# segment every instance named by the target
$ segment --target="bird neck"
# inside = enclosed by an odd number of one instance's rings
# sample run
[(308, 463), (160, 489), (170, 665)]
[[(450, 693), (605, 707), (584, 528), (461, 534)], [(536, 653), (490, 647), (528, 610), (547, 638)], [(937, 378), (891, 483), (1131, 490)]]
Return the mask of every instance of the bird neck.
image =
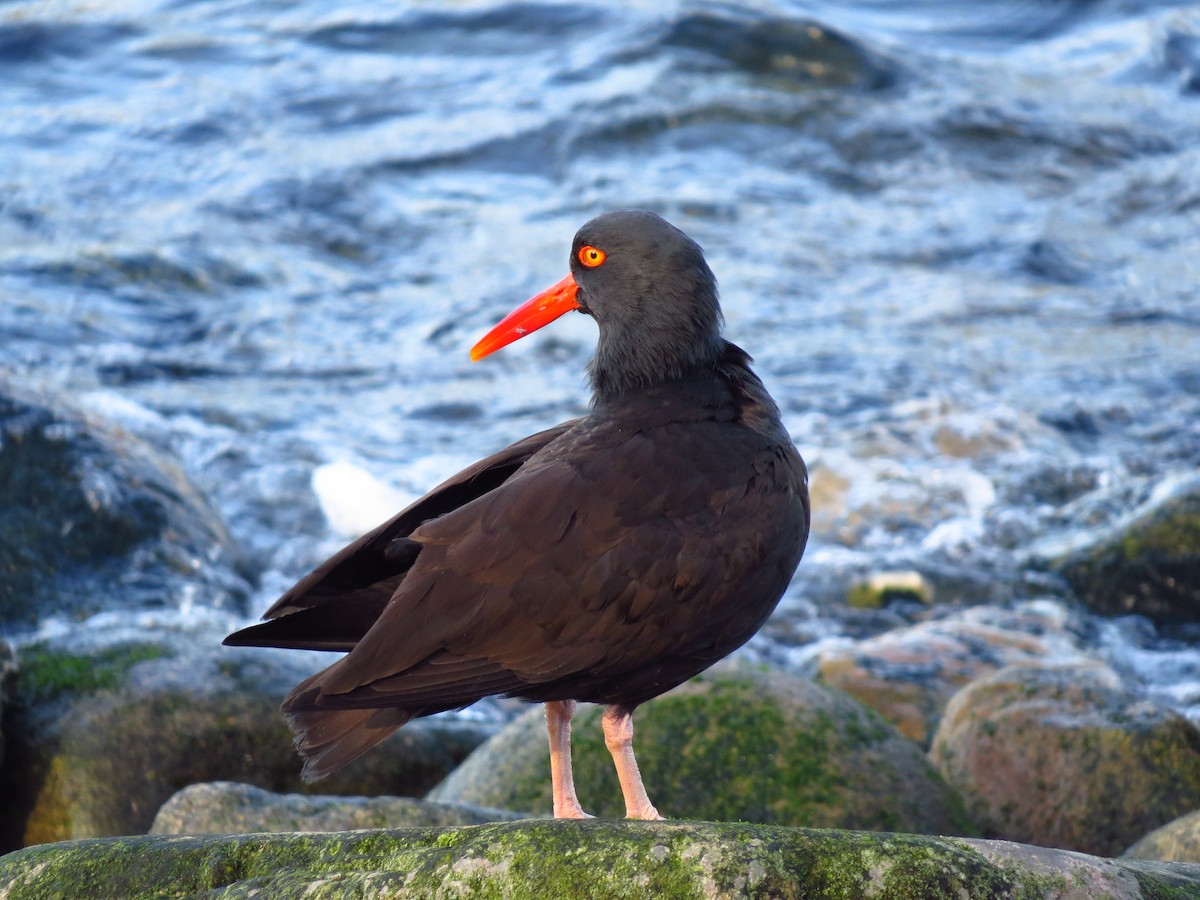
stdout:
[(599, 405), (635, 391), (686, 377), (700, 370), (716, 368), (724, 353), (727, 345), (720, 335), (719, 322), (715, 319), (704, 328), (690, 331), (680, 328), (623, 334), (616, 328), (602, 326), (596, 352), (587, 370), (593, 391), (593, 405)]

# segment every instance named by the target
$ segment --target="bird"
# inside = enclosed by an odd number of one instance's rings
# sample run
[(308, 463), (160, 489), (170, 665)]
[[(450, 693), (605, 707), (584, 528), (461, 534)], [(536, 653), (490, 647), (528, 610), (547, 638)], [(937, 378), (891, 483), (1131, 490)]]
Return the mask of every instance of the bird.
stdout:
[(804, 551), (811, 520), (806, 468), (747, 353), (725, 339), (716, 279), (698, 243), (654, 212), (626, 209), (603, 213), (584, 224), (573, 238), (566, 277), (509, 313), (471, 349), (472, 361), (482, 358), (574, 310), (593, 318), (599, 330), (595, 352), (587, 368), (593, 398), (587, 414), (524, 438), (458, 473), (321, 564), (266, 610), (263, 623), (232, 633), (224, 644), (343, 651), (346, 655), (294, 687), (283, 703), (307, 781), (319, 780), (350, 762), (414, 718), (465, 707), (486, 696), (500, 695), (546, 705), (554, 817), (584, 819), (571, 770), (570, 723), (579, 702), (605, 705), (600, 724), (618, 776), (628, 819), (661, 819), (642, 782), (633, 748), (633, 714), (640, 705), (697, 675), (747, 642), (763, 625), (788, 587)]

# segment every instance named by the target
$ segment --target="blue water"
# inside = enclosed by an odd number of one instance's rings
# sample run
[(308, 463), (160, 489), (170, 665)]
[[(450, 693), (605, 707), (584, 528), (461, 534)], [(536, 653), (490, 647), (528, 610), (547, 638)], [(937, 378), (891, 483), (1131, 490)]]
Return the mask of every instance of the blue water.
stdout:
[[(1117, 2), (592, 4), (205, 2), (9, 2), (0, 4), (0, 376), (54, 385), (173, 454), (221, 513), (258, 579), (249, 618), (354, 529), (332, 513), (354, 499), (313, 489), (313, 475), (339, 463), (411, 497), (478, 456), (587, 408), (583, 372), (595, 326), (573, 316), (477, 365), (466, 350), (503, 312), (561, 276), (577, 225), (603, 209), (636, 205), (661, 212), (701, 242), (721, 283), (729, 336), (752, 352), (814, 474), (814, 541), (765, 643), (787, 629), (817, 638), (850, 628), (833, 598), (855, 574), (878, 568), (920, 568), (946, 603), (1008, 603), (1061, 594), (1028, 560), (1037, 548), (1120, 517), (1164, 480), (1200, 468), (1200, 5)], [(1098, 625), (1094, 645), (1182, 709), (1200, 706), (1200, 651), (1171, 644), (1136, 620)]]

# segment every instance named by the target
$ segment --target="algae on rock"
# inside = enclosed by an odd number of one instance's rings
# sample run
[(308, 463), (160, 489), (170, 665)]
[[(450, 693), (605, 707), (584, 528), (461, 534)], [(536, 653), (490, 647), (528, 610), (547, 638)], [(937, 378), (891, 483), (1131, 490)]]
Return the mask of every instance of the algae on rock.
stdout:
[(132, 896), (204, 896), (211, 900), (370, 897), (380, 900), (448, 897), (510, 898), (514, 900), (605, 900), (609, 898), (856, 897), (884, 900), (999, 900), (1003, 898), (1179, 898), (1200, 896), (1200, 865), (1101, 860), (1083, 855), (1004, 843), (939, 837), (710, 823), (529, 820), (478, 826), (307, 834), (111, 838), (32, 847), (0, 858), (0, 895), (9, 900), (44, 900), (66, 896), (79, 900)]

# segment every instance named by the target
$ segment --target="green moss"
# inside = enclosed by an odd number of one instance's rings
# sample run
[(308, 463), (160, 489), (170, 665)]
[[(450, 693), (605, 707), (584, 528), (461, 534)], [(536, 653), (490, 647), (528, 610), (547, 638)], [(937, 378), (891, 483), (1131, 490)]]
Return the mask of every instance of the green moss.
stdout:
[(1133, 560), (1148, 554), (1182, 558), (1200, 553), (1200, 511), (1185, 510), (1176, 512), (1151, 521), (1140, 527), (1135, 527), (1122, 537), (1119, 546), (1126, 559)]
[(1123, 524), (1091, 545), (1051, 561), (1051, 565), (1063, 575), (1081, 601), (1103, 614), (1141, 614), (1158, 621), (1195, 621), (1200, 607), (1200, 478), (1175, 486), (1168, 497), (1158, 502), (1133, 522)]
[[(1059, 895), (1069, 886), (1065, 872), (1111, 873), (1113, 865), (1134, 872), (1145, 897), (1196, 896), (1197, 878), (1187, 867), (1100, 861), (1045, 850), (1038, 874), (1025, 868), (1018, 857), (981, 853), (976, 846), (946, 838), (704, 823), (525, 822), (468, 827), (304, 835), (290, 834), (92, 840), (32, 848), (0, 859), (0, 891), (10, 900), (39, 900), (50, 897), (178, 897), (204, 894), (215, 898), (356, 897), (592, 898), (807, 897), (906, 900), (1032, 898)], [(1086, 880), (1072, 886), (1087, 891)]]
[(160, 645), (138, 642), (130, 642), (105, 648), (94, 654), (80, 654), (51, 648), (45, 644), (35, 644), (21, 650), (15, 700), (16, 705), (33, 706), (56, 698), (63, 693), (87, 694), (117, 686), (123, 675), (137, 663), (170, 656), (170, 652)]
[[(803, 819), (812, 808), (834, 803), (847, 782), (828, 752), (836, 730), (833, 718), (822, 710), (805, 729), (791, 728), (778, 706), (756, 693), (752, 682), (714, 677), (705, 692), (664, 696), (638, 713), (636, 742), (643, 778), (658, 796), (669, 798), (672, 815), (724, 821), (793, 822)], [(587, 806), (599, 816), (623, 817), (624, 806), (612, 763), (603, 741), (599, 708), (584, 710), (573, 730), (576, 785)], [(538, 773), (539, 784), (548, 785), (548, 771)], [(790, 760), (793, 764), (781, 770), (777, 759)]]

